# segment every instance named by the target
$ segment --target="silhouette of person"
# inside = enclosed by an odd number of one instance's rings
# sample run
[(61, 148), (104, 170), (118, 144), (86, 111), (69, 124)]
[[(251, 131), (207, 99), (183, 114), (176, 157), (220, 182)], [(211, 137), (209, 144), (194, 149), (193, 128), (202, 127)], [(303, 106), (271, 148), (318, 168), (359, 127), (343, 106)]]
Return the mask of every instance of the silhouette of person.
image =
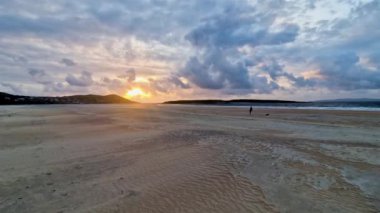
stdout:
[(253, 111), (252, 107), (251, 105), (249, 110), (250, 116), (252, 113), (252, 109)]

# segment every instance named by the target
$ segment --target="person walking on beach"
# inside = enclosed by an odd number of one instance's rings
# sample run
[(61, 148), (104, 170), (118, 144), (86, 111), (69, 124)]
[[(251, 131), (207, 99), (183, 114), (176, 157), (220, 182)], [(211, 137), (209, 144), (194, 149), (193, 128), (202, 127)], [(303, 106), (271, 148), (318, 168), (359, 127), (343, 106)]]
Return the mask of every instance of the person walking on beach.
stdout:
[(252, 107), (251, 105), (249, 110), (250, 116), (252, 113), (252, 109), (253, 111)]

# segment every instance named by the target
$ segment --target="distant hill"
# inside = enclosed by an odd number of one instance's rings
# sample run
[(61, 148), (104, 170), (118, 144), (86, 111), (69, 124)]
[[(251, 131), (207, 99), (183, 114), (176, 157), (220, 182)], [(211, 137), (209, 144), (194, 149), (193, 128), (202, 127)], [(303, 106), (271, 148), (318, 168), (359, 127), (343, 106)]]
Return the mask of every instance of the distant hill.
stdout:
[(6, 93), (0, 92), (0, 105), (14, 105), (37, 104), (128, 104), (137, 103), (124, 98), (114, 94), (102, 96), (100, 95), (76, 95), (72, 96), (52, 97), (42, 97), (26, 96), (14, 95)]
[(215, 105), (237, 105), (256, 104), (283, 104), (300, 103), (304, 103), (302, 102), (283, 100), (267, 100), (247, 99), (234, 99), (232, 100), (184, 100), (168, 101), (163, 103), (166, 104), (196, 104)]
[(350, 98), (346, 98), (344, 99), (336, 99), (322, 100), (314, 101), (317, 102), (336, 102), (334, 103), (343, 102), (349, 103), (352, 102), (350, 103), (359, 102), (371, 102), (375, 103), (376, 102), (380, 102), (380, 99), (364, 98), (355, 98), (357, 99)]
[(346, 107), (355, 108), (380, 108), (380, 100), (376, 99), (350, 99), (328, 100), (317, 101), (305, 102), (294, 101), (282, 100), (264, 100), (248, 99), (244, 99), (222, 100), (211, 99), (207, 100), (181, 100), (164, 102), (164, 104), (179, 104), (202, 105), (209, 105), (232, 106), (243, 106), (274, 107), (308, 107), (329, 108), (333, 107), (334, 108), (348, 108)]

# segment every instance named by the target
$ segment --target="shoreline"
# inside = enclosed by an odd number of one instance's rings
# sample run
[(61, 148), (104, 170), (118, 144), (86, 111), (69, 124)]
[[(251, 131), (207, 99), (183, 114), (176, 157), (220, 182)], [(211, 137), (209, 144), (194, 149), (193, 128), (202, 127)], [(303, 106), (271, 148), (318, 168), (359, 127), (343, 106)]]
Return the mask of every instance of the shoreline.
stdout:
[[(13, 107), (26, 107), (24, 106), (38, 107), (61, 106), (59, 107), (68, 106), (117, 106), (132, 107), (137, 105), (144, 106), (166, 106), (171, 107), (169, 106), (188, 107), (192, 108), (195, 107), (206, 107), (211, 108), (215, 107), (220, 108), (234, 108), (245, 109), (250, 107), (251, 105), (217, 105), (195, 104), (174, 104), (152, 103), (136, 103), (132, 104), (29, 104), (7, 105), (0, 105), (0, 108)], [(363, 112), (367, 111), (372, 112), (380, 112), (380, 107), (298, 107), (276, 106), (258, 106), (252, 105), (253, 109), (266, 110), (264, 109), (277, 110), (275, 109), (282, 110), (306, 110), (337, 111), (354, 111)]]
[[(252, 105), (252, 107), (252, 108), (257, 109), (276, 109), (303, 110), (323, 110), (330, 111), (328, 110), (334, 111), (338, 111), (336, 110), (343, 111), (376, 111), (374, 112), (380, 111), (380, 107), (310, 107), (294, 107), (288, 106), (290, 107), (284, 106), (258, 106)], [(159, 104), (157, 105), (177, 106), (201, 107), (212, 107), (239, 108), (249, 108), (251, 105), (216, 105), (196, 104)]]

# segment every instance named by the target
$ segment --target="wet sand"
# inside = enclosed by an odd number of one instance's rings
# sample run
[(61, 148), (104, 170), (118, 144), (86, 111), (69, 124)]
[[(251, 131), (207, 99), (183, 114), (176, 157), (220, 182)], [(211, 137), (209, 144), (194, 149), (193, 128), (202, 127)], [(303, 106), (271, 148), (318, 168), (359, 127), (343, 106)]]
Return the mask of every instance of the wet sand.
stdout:
[(380, 112), (305, 110), (271, 109), (254, 109), (254, 116), (249, 116), (246, 108), (223, 107), (143, 105), (48, 105), (42, 106), (0, 106), (0, 212), (293, 212), (380, 212)]

